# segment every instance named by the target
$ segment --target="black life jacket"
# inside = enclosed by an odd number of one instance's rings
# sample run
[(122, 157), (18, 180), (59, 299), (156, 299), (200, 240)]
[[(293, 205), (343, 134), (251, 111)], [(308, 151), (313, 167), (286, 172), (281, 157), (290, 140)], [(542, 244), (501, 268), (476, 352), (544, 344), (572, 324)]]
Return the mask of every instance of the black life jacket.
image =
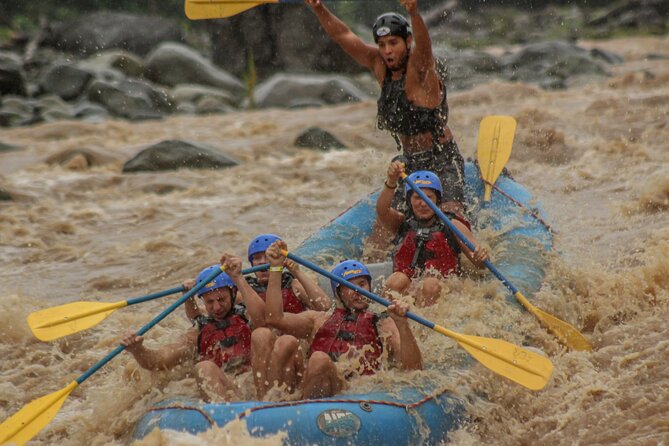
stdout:
[(389, 130), (396, 141), (400, 151), (401, 145), (398, 135), (411, 136), (426, 132), (431, 132), (436, 143), (444, 134), (444, 128), (447, 124), (449, 113), (445, 83), (442, 80), (442, 100), (439, 106), (433, 109), (414, 105), (407, 99), (405, 87), (406, 72), (398, 79), (392, 79), (392, 70), (386, 69), (380, 97), (377, 102), (377, 127), (382, 130)]

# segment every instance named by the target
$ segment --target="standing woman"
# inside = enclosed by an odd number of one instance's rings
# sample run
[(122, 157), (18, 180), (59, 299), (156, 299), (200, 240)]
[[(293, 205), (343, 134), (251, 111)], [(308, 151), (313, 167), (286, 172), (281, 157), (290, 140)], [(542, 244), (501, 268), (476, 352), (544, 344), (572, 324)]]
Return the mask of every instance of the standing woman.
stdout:
[[(464, 212), (464, 161), (447, 123), (448, 111), (446, 88), (436, 69), (436, 64), (427, 28), (418, 10), (417, 0), (399, 0), (409, 14), (410, 22), (401, 15), (393, 12), (383, 14), (377, 18), (373, 26), (375, 45), (367, 44), (330, 11), (325, 6), (320, 0), (306, 0), (318, 18), (325, 32), (348, 54), (357, 62), (371, 70), (382, 88), (378, 104), (377, 124), (379, 128), (390, 131), (403, 153), (403, 161), (408, 174), (418, 170), (429, 170), (437, 174), (444, 188), (445, 193), (442, 206), (443, 210), (460, 213)], [(395, 194), (393, 206), (402, 210), (405, 202), (403, 192), (400, 188)]]

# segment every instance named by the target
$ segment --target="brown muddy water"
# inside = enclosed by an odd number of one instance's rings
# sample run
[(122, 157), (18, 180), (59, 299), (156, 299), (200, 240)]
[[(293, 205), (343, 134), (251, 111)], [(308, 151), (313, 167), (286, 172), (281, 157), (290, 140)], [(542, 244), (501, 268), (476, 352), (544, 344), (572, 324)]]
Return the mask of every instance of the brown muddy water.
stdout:
[[(127, 329), (141, 327), (165, 307), (170, 297), (119, 310), (93, 329), (47, 344), (34, 340), (24, 319), (30, 312), (67, 302), (87, 300), (112, 302), (176, 286), (216, 260), (224, 249), (242, 255), (250, 238), (261, 232), (281, 233), (293, 247), (360, 198), (382, 185), (387, 163), (395, 153), (392, 138), (374, 129), (375, 102), (320, 109), (259, 111), (207, 117), (174, 117), (155, 122), (107, 121), (103, 123), (60, 122), (0, 131), (0, 141), (24, 147), (19, 151), (0, 154), (0, 184), (18, 194), (18, 200), (0, 203), (0, 420), (6, 419), (32, 400), (62, 388), (113, 349)], [(443, 301), (429, 310), (430, 320), (465, 333), (499, 338), (519, 344), (528, 338), (550, 355), (556, 370), (546, 389), (534, 394), (476, 365), (466, 373), (449, 372), (448, 364), (462, 352), (450, 339), (416, 327), (428, 370), (407, 376), (392, 371), (353, 385), (357, 391), (381, 387), (387, 389), (424, 378), (438, 381), (469, 401), (470, 422), (450, 436), (451, 445), (665, 445), (669, 442), (669, 41), (668, 37), (583, 42), (623, 54), (627, 62), (612, 68), (610, 78), (584, 81), (562, 91), (545, 91), (527, 84), (493, 83), (450, 95), (451, 123), (464, 155), (474, 157), (479, 120), (489, 114), (511, 114), (519, 122), (509, 170), (540, 199), (558, 234), (545, 285), (535, 297), (536, 305), (581, 329), (596, 347), (592, 353), (566, 351), (529, 316), (508, 305), (494, 280), (449, 279)], [(187, 366), (164, 374), (142, 371), (124, 352), (74, 391), (49, 426), (33, 440), (34, 444), (90, 445), (127, 444), (134, 423), (147, 407), (166, 397), (198, 394)], [(145, 146), (167, 139), (185, 139), (208, 143), (244, 162), (240, 166), (223, 171), (184, 170), (162, 173), (121, 174), (121, 164)], [(280, 438), (252, 439), (240, 423), (197, 436), (157, 431), (141, 444), (160, 445), (280, 443)], [(298, 132), (314, 124), (332, 131), (352, 149), (325, 153), (297, 149), (291, 145)], [(147, 334), (146, 345), (155, 346), (174, 340), (189, 324), (180, 308)], [(70, 149), (87, 148), (99, 154), (92, 166), (80, 159), (58, 163)], [(480, 233), (483, 242), (493, 234)]]

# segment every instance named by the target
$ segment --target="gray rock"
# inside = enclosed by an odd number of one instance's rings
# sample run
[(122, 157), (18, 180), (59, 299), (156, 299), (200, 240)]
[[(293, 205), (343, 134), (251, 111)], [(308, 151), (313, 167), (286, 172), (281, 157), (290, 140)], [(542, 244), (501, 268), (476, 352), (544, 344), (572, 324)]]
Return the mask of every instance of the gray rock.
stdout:
[(5, 143), (1, 141), (0, 142), (0, 153), (14, 151), (19, 150), (23, 147)]
[(223, 101), (218, 98), (214, 97), (201, 97), (196, 101), (195, 106), (195, 112), (198, 114), (219, 114), (228, 113), (236, 110), (225, 101)]
[(133, 120), (140, 119), (158, 119), (165, 113), (170, 113), (174, 107), (172, 100), (165, 91), (155, 88), (146, 82), (135, 80), (126, 80), (119, 82), (108, 82), (97, 80), (90, 85), (88, 92), (88, 98), (92, 101), (101, 104), (114, 115)]
[(127, 50), (140, 55), (144, 55), (157, 45), (165, 41), (182, 41), (181, 31), (176, 21), (168, 18), (155, 16), (142, 16), (113, 12), (103, 11), (81, 16), (71, 22), (54, 27), (52, 38), (47, 42), (62, 50), (83, 55), (93, 54), (106, 49), (119, 48)]
[(14, 199), (11, 193), (6, 189), (2, 186), (0, 184), (0, 201), (11, 201)]
[(98, 53), (80, 63), (80, 66), (91, 70), (100, 71), (111, 69), (115, 70), (129, 77), (141, 77), (144, 72), (144, 65), (142, 60), (129, 51), (117, 50), (109, 50)]
[(594, 59), (588, 51), (570, 43), (559, 41), (545, 42), (529, 45), (517, 52), (504, 57), (502, 61), (506, 76), (511, 80), (540, 83), (549, 88), (563, 88), (565, 79), (571, 76), (579, 75), (591, 75), (604, 76), (609, 75), (601, 62)]
[(437, 58), (437, 64), (438, 70), (447, 81), (447, 86), (451, 89), (465, 89), (470, 88), (477, 84), (490, 81), (495, 76), (501, 73), (502, 66), (499, 60), (495, 57), (483, 51), (467, 50), (457, 50), (441, 47), (434, 50), (435, 57)]
[(308, 104), (333, 104), (349, 102), (357, 102), (369, 98), (364, 92), (344, 76), (332, 75), (292, 75), (280, 73), (275, 75), (255, 88), (253, 95), (255, 105), (259, 107), (293, 107)]
[(294, 146), (323, 150), (347, 148), (344, 144), (332, 134), (318, 127), (310, 127), (299, 135), (294, 142)]
[(590, 54), (593, 58), (601, 60), (609, 64), (618, 64), (624, 62), (624, 58), (621, 56), (615, 53), (597, 48), (593, 48), (590, 50)]
[(238, 101), (244, 93), (245, 87), (241, 81), (225, 71), (217, 67), (210, 61), (188, 46), (171, 42), (160, 45), (147, 57), (146, 66), (146, 77), (155, 82), (170, 86), (187, 83), (205, 85), (219, 88), (229, 92)]
[(75, 117), (84, 121), (91, 122), (99, 122), (103, 121), (108, 118), (110, 115), (106, 108), (105, 108), (100, 105), (91, 103), (87, 101), (83, 101), (73, 106), (73, 112)]
[(71, 106), (56, 95), (47, 95), (39, 98), (35, 104), (36, 109), (43, 121), (48, 122), (65, 119), (71, 119), (75, 117), (75, 114)]
[(35, 113), (35, 108), (33, 102), (17, 96), (5, 96), (2, 100), (0, 108), (0, 125), (12, 127), (26, 125), (36, 122)]
[[(210, 39), (212, 43), (212, 58), (215, 63), (241, 78), (249, 71), (249, 59), (253, 60), (258, 77), (262, 79), (280, 71), (302, 72), (319, 71), (334, 72), (359, 73), (367, 71), (354, 61), (334, 42), (324, 33), (314, 14), (302, 5), (285, 4), (280, 7), (272, 5), (261, 5), (224, 20), (210, 21)], [(371, 31), (362, 36), (371, 40)]]
[(26, 82), (21, 59), (16, 55), (10, 52), (0, 51), (0, 95), (14, 94), (19, 95), (26, 95)]
[(172, 170), (183, 168), (216, 169), (231, 167), (240, 164), (237, 160), (221, 153), (210, 147), (200, 143), (175, 140), (168, 140), (161, 142), (142, 151), (123, 165), (123, 172), (155, 171)]
[(66, 100), (70, 100), (76, 98), (84, 91), (86, 86), (93, 76), (90, 72), (80, 68), (75, 65), (61, 61), (49, 66), (42, 75), (39, 81), (39, 85), (42, 92), (55, 94)]
[(178, 104), (186, 102), (196, 103), (197, 102), (204, 98), (211, 98), (222, 104), (233, 105), (237, 100), (234, 96), (227, 91), (217, 88), (194, 84), (180, 84), (171, 89), (171, 95)]

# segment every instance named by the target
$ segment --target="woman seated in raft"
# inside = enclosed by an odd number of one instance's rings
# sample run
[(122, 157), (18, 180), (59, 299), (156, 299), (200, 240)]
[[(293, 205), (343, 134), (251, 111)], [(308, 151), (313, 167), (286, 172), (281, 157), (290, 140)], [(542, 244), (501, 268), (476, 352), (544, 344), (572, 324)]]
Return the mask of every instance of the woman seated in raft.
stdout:
[[(149, 349), (143, 346), (143, 338), (135, 333), (128, 333), (121, 342), (143, 368), (150, 370), (165, 370), (185, 362), (195, 359), (195, 377), (203, 397), (207, 401), (213, 400), (238, 401), (243, 399), (241, 391), (233, 381), (233, 377), (251, 368), (255, 375), (255, 364), (259, 364), (258, 357), (266, 353), (252, 345), (252, 329), (265, 326), (265, 304), (250, 288), (241, 272), (241, 259), (225, 253), (220, 260), (227, 273), (222, 273), (197, 292), (203, 303), (206, 313), (196, 319), (197, 326), (182, 335), (177, 342), (166, 345), (158, 349)], [(196, 282), (200, 282), (212, 274), (213, 269), (219, 269), (221, 265), (213, 265), (199, 272)], [(238, 297), (237, 289), (242, 291)]]
[[(478, 244), (470, 230), (470, 224), (462, 217), (453, 213), (446, 213), (452, 222), (474, 245), (476, 249), (472, 251), (445, 225), (428, 205), (406, 184), (404, 188), (408, 209), (407, 215), (392, 208), (391, 203), (403, 170), (403, 165), (396, 160), (389, 165), (385, 182), (376, 204), (377, 215), (380, 223), (392, 233), (396, 235), (397, 246), (393, 255), (393, 272), (386, 281), (386, 289), (404, 294), (408, 291), (413, 279), (423, 278), (423, 285), (416, 293), (415, 303), (420, 307), (435, 304), (441, 289), (439, 278), (434, 275), (434, 271), (443, 276), (460, 274), (459, 254), (463, 252), (470, 261), (479, 269), (485, 268), (484, 261), (488, 259), (488, 252)], [(439, 178), (431, 171), (418, 171), (411, 174), (408, 178), (422, 190), (438, 207), (441, 203), (443, 189)]]
[[(288, 313), (283, 310), (281, 295), (281, 273), (286, 259), (280, 251), (287, 249), (285, 242), (277, 241), (268, 248), (267, 255), (271, 267), (268, 285), (265, 318), (268, 326), (281, 330), (285, 335), (281, 336), (274, 345), (271, 355), (268, 381), (275, 385), (284, 386), (293, 391), (300, 389), (302, 398), (311, 399), (331, 396), (340, 392), (346, 384), (346, 379), (356, 375), (374, 374), (381, 366), (382, 350), (387, 349), (390, 362), (405, 370), (422, 369), (422, 356), (406, 317), (407, 305), (396, 303), (388, 307), (389, 318), (370, 312), (368, 299), (351, 289), (332, 281), (332, 289), (341, 306), (331, 311), (316, 311), (310, 310), (297, 314)], [(333, 274), (369, 291), (372, 276), (363, 263), (353, 260), (348, 260), (339, 264), (332, 270)], [(302, 353), (298, 339), (305, 340), (309, 347), (306, 357)], [(266, 327), (254, 331), (254, 337), (257, 333), (270, 332)], [(348, 360), (349, 368), (343, 365), (343, 358)]]

